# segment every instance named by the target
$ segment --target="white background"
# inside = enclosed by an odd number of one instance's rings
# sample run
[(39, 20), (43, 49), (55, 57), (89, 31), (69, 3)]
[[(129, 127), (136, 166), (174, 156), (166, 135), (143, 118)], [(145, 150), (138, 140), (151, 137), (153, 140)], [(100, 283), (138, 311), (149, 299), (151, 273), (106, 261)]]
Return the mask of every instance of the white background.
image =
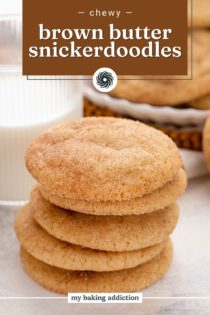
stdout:
[[(0, 0), (0, 14), (20, 14), (22, 10), (22, 1), (20, 0)], [(30, 1), (32, 0), (27, 0)]]

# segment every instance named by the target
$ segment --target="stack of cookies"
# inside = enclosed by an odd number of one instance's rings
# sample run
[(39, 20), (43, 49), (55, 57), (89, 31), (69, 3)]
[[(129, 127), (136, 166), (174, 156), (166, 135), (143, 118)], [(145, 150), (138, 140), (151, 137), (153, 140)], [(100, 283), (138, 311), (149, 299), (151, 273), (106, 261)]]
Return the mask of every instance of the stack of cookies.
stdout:
[(162, 277), (169, 267), (172, 257), (172, 245), (169, 237), (176, 225), (180, 213), (175, 202), (186, 186), (186, 178), (178, 150), (174, 143), (163, 133), (138, 122), (124, 119), (100, 118), (84, 118), (77, 121), (63, 123), (39, 136), (29, 147), (26, 154), (26, 164), (30, 172), (37, 181), (37, 186), (32, 192), (29, 203), (19, 211), (15, 224), (16, 233), (21, 245), (21, 257), (24, 268), (31, 277), (45, 287), (58, 293), (77, 292), (128, 292), (140, 290), (150, 285)]

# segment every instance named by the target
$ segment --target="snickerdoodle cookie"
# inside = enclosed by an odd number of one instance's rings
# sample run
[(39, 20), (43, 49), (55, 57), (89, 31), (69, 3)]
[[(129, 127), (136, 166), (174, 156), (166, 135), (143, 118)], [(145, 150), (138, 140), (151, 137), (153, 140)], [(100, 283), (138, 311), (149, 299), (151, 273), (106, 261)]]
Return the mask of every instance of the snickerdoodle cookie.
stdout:
[(210, 108), (210, 94), (207, 95), (201, 98), (194, 100), (189, 103), (189, 106), (197, 109), (205, 110), (209, 110)]
[(148, 262), (137, 267), (125, 270), (108, 272), (99, 272), (77, 271), (69, 271), (48, 265), (38, 260), (33, 257), (23, 249), (21, 249), (21, 257), (23, 265), (27, 273), (35, 280), (43, 286), (48, 289), (59, 293), (66, 294), (70, 292), (129, 292), (142, 290), (160, 279), (167, 271), (170, 265), (172, 258), (172, 245), (170, 240), (160, 254)]
[[(193, 76), (193, 80), (119, 80), (117, 86), (110, 94), (116, 97), (127, 99), (134, 102), (141, 103), (147, 103), (159, 106), (164, 105), (176, 106), (184, 103), (188, 103), (209, 93), (210, 93), (210, 32), (205, 30), (197, 30), (193, 32), (193, 61), (192, 59)], [(203, 0), (198, 0), (200, 6)]]
[(210, 0), (193, 0), (193, 27), (198, 28), (205, 28), (210, 27)]
[(210, 172), (210, 116), (209, 116), (206, 121), (203, 131), (203, 150), (206, 163), (207, 166)]
[(178, 149), (171, 139), (159, 131), (142, 123), (126, 119), (122, 119), (103, 117), (92, 117), (63, 123), (51, 129), (35, 139), (29, 147), (26, 154), (26, 164), (30, 172), (42, 187), (53, 195), (73, 199), (93, 201), (120, 201), (135, 198), (139, 198), (156, 190), (175, 178), (182, 165), (181, 159)]
[(133, 251), (115, 252), (111, 252), (95, 250), (75, 245), (61, 241), (49, 234), (37, 224), (33, 218), (30, 206), (24, 206), (19, 212), (16, 218), (15, 227), (16, 233), (22, 247), (30, 253), (34, 257), (50, 265), (69, 270), (80, 270), (103, 271), (121, 270), (135, 267), (150, 260), (160, 253), (163, 248), (168, 237), (167, 236), (163, 242), (154, 246)]
[(161, 243), (166, 240), (176, 226), (179, 215), (178, 207), (174, 204), (162, 210), (157, 211), (139, 216), (134, 215), (126, 216), (99, 216), (83, 214), (59, 208), (44, 200), (38, 190), (34, 190), (31, 197), (29, 206), (32, 212), (34, 218), (38, 224), (50, 234), (56, 238), (73, 244), (98, 250), (118, 252), (127, 251), (131, 251)]
[(140, 198), (134, 198), (129, 200), (117, 201), (101, 201), (95, 202), (93, 201), (79, 200), (62, 197), (57, 196), (52, 194), (39, 185), (39, 189), (45, 199), (54, 204), (65, 209), (70, 209), (79, 212), (88, 214), (99, 215), (120, 215), (139, 215), (143, 214), (148, 213), (162, 209), (174, 203), (178, 198), (185, 190), (187, 184), (187, 180), (186, 175), (183, 169), (180, 169), (177, 174), (172, 180), (167, 183), (162, 187), (156, 190), (149, 194), (144, 195)]

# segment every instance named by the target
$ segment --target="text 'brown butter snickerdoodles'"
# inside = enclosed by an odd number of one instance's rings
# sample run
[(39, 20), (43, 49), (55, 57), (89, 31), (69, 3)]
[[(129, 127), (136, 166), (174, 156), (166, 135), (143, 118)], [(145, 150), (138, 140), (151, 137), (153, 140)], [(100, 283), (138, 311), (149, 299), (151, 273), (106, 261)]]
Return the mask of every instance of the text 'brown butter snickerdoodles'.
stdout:
[(26, 164), (30, 172), (37, 181), (37, 187), (32, 191), (29, 204), (21, 209), (16, 217), (15, 226), (16, 233), (21, 245), (21, 259), (27, 273), (46, 288), (59, 293), (76, 292), (128, 292), (140, 290), (150, 285), (162, 277), (169, 267), (172, 256), (172, 245), (169, 237), (177, 223), (179, 212), (176, 200), (186, 187), (186, 177), (177, 147), (166, 135), (141, 123), (119, 118), (87, 118), (63, 123), (47, 131), (32, 142), (26, 153)]

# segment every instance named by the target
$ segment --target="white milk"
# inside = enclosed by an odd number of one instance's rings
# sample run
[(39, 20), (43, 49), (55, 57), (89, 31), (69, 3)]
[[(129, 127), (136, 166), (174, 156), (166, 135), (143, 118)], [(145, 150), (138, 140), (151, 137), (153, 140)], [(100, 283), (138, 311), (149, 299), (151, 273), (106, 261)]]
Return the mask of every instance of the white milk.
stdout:
[(28, 146), (34, 138), (47, 129), (59, 122), (70, 119), (76, 119), (82, 117), (82, 90), (80, 81), (62, 80), (29, 80), (21, 75), (21, 64), (15, 60), (21, 60), (20, 55), (17, 53), (20, 42), (18, 36), (20, 28), (20, 23), (8, 18), (4, 19), (0, 17), (0, 204), (14, 204), (17, 202), (28, 200), (32, 188), (35, 184), (25, 167), (25, 152)]
[(33, 138), (40, 134), (45, 130), (61, 121), (71, 119), (77, 119), (82, 115), (80, 82), (76, 81), (28, 81), (19, 74), (11, 73), (10, 74), (0, 73), (0, 200), (5, 201), (12, 201), (27, 200), (34, 183), (31, 177), (26, 170), (25, 166), (24, 157), (26, 149), (31, 142)]

